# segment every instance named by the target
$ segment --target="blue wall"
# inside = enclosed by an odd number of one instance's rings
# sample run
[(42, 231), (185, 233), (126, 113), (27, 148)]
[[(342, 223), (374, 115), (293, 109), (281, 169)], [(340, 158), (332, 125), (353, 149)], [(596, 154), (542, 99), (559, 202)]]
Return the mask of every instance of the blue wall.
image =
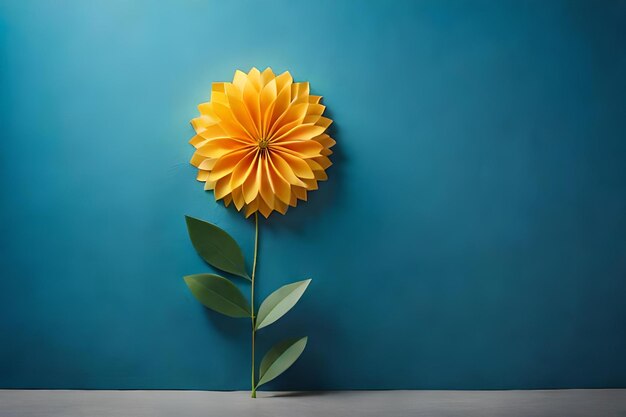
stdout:
[(232, 233), (250, 256), (253, 242), (253, 223), (218, 204), (195, 180), (189, 141), (197, 104), (209, 98), (210, 82), (230, 79), (235, 69), (272, 66), (276, 71), (290, 70), (297, 80), (310, 80), (314, 92), (325, 96), (338, 144), (329, 180), (302, 206), (262, 224), (258, 291), (261, 299), (279, 285), (308, 277), (315, 279), (301, 303), (279, 323), (260, 332), (261, 352), (281, 337), (308, 334), (311, 341), (301, 361), (267, 388), (318, 389), (402, 388), (461, 389), (581, 387), (626, 387), (626, 17), (625, 2), (534, 2), (450, 1), (414, 2), (282, 1), (278, 2), (12, 1), (0, 4), (0, 245), (0, 387), (248, 389), (249, 323), (222, 318), (205, 310), (189, 295), (181, 276), (210, 270), (197, 256), (187, 238), (183, 216), (189, 214), (215, 222)]

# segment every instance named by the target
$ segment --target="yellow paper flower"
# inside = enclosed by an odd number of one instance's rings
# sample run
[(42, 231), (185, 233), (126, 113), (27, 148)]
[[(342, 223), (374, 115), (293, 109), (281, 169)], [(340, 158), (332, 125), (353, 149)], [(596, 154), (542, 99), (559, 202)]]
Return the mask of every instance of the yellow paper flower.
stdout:
[(262, 72), (254, 68), (247, 74), (237, 70), (232, 82), (212, 83), (211, 101), (198, 106), (201, 115), (191, 121), (197, 134), (189, 141), (196, 149), (190, 163), (199, 169), (197, 179), (205, 183), (205, 190), (213, 190), (216, 200), (223, 199), (227, 207), (232, 201), (239, 212), (245, 208), (246, 217), (258, 211), (267, 218), (275, 210), (284, 215), (290, 205), (295, 207), (298, 200), (307, 200), (307, 191), (316, 190), (318, 181), (328, 179), (325, 171), (331, 164), (328, 156), (333, 153), (330, 149), (336, 142), (325, 131), (333, 121), (322, 116), (325, 108), (320, 102), (321, 96), (310, 95), (309, 82), (295, 83), (288, 71), (276, 76), (269, 67)]

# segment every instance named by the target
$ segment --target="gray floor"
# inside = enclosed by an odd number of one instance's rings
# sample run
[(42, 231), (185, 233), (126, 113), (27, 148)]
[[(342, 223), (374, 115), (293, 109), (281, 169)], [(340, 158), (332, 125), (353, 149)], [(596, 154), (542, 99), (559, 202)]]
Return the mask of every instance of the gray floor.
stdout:
[(312, 416), (335, 417), (344, 416), (375, 417), (438, 416), (481, 417), (499, 416), (512, 417), (559, 416), (568, 417), (594, 417), (615, 416), (626, 417), (626, 390), (563, 390), (541, 391), (351, 391), (286, 393), (264, 392), (255, 400), (250, 399), (248, 392), (153, 391), (48, 391), (0, 390), (0, 417), (102, 417), (106, 416), (133, 417), (143, 416), (160, 417), (245, 417), (252, 416), (275, 417), (307, 417)]

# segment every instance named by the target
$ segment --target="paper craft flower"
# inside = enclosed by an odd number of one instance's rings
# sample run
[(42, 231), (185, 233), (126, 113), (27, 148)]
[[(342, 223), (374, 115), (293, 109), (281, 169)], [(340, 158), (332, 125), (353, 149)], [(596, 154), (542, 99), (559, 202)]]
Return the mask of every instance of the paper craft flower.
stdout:
[(210, 102), (199, 104), (200, 116), (191, 121), (197, 134), (189, 141), (196, 149), (190, 162), (199, 169), (197, 179), (205, 183), (205, 190), (213, 190), (216, 200), (223, 199), (226, 207), (232, 202), (239, 211), (245, 208), (246, 218), (257, 211), (267, 218), (274, 211), (285, 214), (289, 206), (295, 207), (299, 199), (307, 201), (307, 191), (318, 189), (317, 182), (328, 179), (325, 170), (332, 164), (328, 157), (332, 153), (331, 148), (336, 142), (325, 132), (333, 120), (322, 116), (326, 107), (320, 104), (321, 96), (311, 95), (308, 82), (294, 83), (289, 71), (276, 76), (269, 67), (262, 72), (253, 67), (248, 74), (237, 70), (232, 82), (213, 83)]
[(333, 121), (323, 116), (325, 106), (320, 104), (321, 96), (310, 95), (309, 83), (294, 83), (289, 71), (276, 76), (269, 67), (262, 72), (253, 67), (248, 74), (237, 70), (232, 82), (213, 83), (210, 102), (199, 105), (200, 116), (191, 121), (197, 135), (189, 141), (196, 149), (190, 162), (199, 169), (197, 179), (205, 183), (205, 190), (213, 190), (216, 200), (224, 199), (226, 207), (233, 202), (238, 211), (245, 209), (246, 218), (254, 213), (254, 247), (251, 271), (249, 275), (243, 252), (237, 243), (226, 231), (215, 225), (186, 215), (187, 229), (194, 248), (203, 259), (214, 268), (244, 279), (250, 283), (249, 301), (230, 279), (213, 273), (203, 273), (185, 276), (184, 280), (194, 297), (206, 307), (217, 313), (234, 318), (249, 318), (251, 322), (251, 365), (250, 369), (251, 397), (256, 398), (258, 388), (271, 381), (291, 367), (304, 351), (309, 337), (290, 338), (276, 343), (264, 356), (257, 369), (255, 342), (257, 331), (273, 324), (293, 308), (310, 284), (310, 278), (282, 286), (268, 296), (255, 309), (255, 285), (259, 235), (259, 212), (267, 218), (274, 210), (285, 214), (289, 206), (296, 206), (298, 200), (306, 200), (308, 191), (317, 189), (317, 182), (327, 179), (325, 171), (331, 164), (329, 157), (336, 142), (325, 132)]

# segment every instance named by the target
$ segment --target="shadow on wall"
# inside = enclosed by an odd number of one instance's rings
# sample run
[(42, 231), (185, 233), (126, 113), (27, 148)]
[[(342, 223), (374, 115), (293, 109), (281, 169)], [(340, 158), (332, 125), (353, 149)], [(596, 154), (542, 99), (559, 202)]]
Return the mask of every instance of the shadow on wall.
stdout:
[[(280, 334), (276, 331), (276, 337), (268, 333), (268, 339), (281, 340), (280, 336), (287, 335), (300, 336), (310, 334), (307, 346), (300, 359), (289, 369), (276, 379), (263, 386), (260, 390), (308, 390), (328, 384), (329, 376), (327, 365), (329, 363), (330, 347), (335, 346), (336, 335), (332, 311), (320, 309), (320, 304), (306, 303), (301, 306), (302, 310), (296, 315), (290, 317), (281, 324)], [(287, 230), (298, 233), (308, 226), (323, 221), (324, 210), (332, 210), (343, 196), (343, 173), (346, 159), (341, 145), (340, 129), (335, 121), (326, 132), (338, 143), (332, 148), (333, 152), (330, 158), (333, 165), (327, 170), (328, 180), (319, 183), (319, 189), (309, 193), (307, 202), (301, 200), (296, 208), (291, 207), (285, 216), (272, 216), (265, 222), (268, 228), (276, 230)], [(326, 117), (335, 120), (332, 112), (328, 108), (324, 111)]]

